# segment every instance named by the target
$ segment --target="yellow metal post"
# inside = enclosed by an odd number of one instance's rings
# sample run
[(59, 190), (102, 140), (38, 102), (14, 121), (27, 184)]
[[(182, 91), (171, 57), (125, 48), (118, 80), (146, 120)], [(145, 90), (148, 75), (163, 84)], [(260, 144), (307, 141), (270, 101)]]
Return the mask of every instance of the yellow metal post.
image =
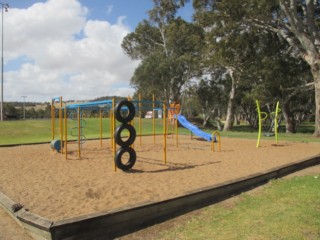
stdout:
[(141, 111), (142, 105), (141, 99), (141, 95), (139, 92), (139, 130), (140, 144), (141, 147), (142, 143), (142, 119), (141, 121), (142, 115), (141, 117), (142, 113)]
[(115, 101), (113, 98), (112, 103), (112, 148), (113, 164), (114, 170), (116, 173), (117, 169), (114, 159), (116, 154), (116, 145), (114, 135), (115, 128), (116, 126), (115, 127), (116, 124), (114, 110), (115, 112)]
[(52, 140), (54, 140), (55, 134), (55, 113), (54, 102), (52, 99), (51, 106), (51, 119), (52, 135)]
[(65, 134), (65, 159), (67, 159), (67, 108), (65, 105), (64, 114), (65, 117), (64, 122), (65, 120), (64, 128), (65, 132), (64, 130)]
[(256, 104), (258, 113), (258, 123), (259, 127), (258, 132), (258, 138), (256, 146), (258, 148), (260, 143), (261, 133), (261, 127), (262, 129), (261, 122), (261, 118), (260, 107), (259, 102), (260, 101), (256, 100)]
[(102, 149), (102, 109), (100, 109), (100, 146)]
[[(111, 105), (111, 109), (109, 111), (109, 127), (110, 137), (110, 141), (111, 151), (113, 148), (113, 143), (112, 138), (113, 140), (112, 136), (113, 136), (112, 130), (113, 132), (113, 119), (112, 121), (113, 117), (113, 113), (112, 108), (113, 105)], [(114, 101), (113, 99), (112, 101)]]
[(214, 153), (214, 139), (216, 135), (218, 137), (217, 142), (218, 140), (218, 150), (220, 153), (221, 149), (221, 142), (220, 133), (217, 131), (216, 131), (212, 133), (212, 146), (211, 148)]
[(256, 104), (258, 113), (258, 121), (259, 125), (258, 134), (258, 138), (256, 146), (258, 148), (260, 144), (260, 141), (262, 129), (262, 121), (266, 119), (268, 116), (269, 115), (265, 112), (261, 112), (260, 109), (260, 105), (258, 100), (256, 100)]
[(80, 133), (81, 135), (81, 128), (80, 130), (81, 126), (81, 123), (80, 116), (81, 118), (80, 113), (80, 107), (78, 107), (78, 112), (77, 116), (78, 120), (78, 157), (81, 158), (81, 138)]
[(164, 164), (168, 163), (167, 162), (166, 153), (166, 140), (167, 130), (166, 121), (167, 123), (166, 114), (166, 104), (164, 101), (163, 106), (163, 156)]
[(275, 117), (273, 118), (275, 118), (274, 121), (275, 121), (274, 124), (275, 130), (274, 130), (275, 132), (276, 144), (278, 144), (278, 115), (281, 111), (281, 109), (279, 107), (279, 100), (276, 105)]
[[(51, 107), (51, 120), (52, 136), (52, 140), (54, 140), (55, 136), (55, 112), (54, 101), (52, 98)], [(54, 151), (54, 148), (52, 148), (52, 151)]]
[(175, 130), (176, 140), (176, 147), (178, 147), (178, 123), (177, 114), (175, 111), (175, 118), (174, 119), (175, 123), (174, 121), (175, 126)]
[(152, 102), (152, 107), (153, 111), (152, 114), (152, 118), (153, 134), (153, 142), (155, 145), (155, 97), (153, 93)]
[[(130, 125), (134, 127), (134, 117), (129, 123)], [(132, 99), (129, 95), (127, 99), (128, 101), (132, 101)], [(129, 146), (133, 149), (134, 149), (134, 143)], [(140, 146), (141, 144), (141, 139), (140, 141)]]
[(60, 96), (60, 101), (59, 116), (59, 122), (60, 138), (60, 146), (61, 152), (63, 155), (63, 123), (62, 108), (62, 96)]
[[(135, 125), (135, 121), (134, 118), (131, 122), (130, 120), (130, 124), (134, 127)], [(133, 145), (129, 146), (134, 149), (134, 143), (131, 144)]]

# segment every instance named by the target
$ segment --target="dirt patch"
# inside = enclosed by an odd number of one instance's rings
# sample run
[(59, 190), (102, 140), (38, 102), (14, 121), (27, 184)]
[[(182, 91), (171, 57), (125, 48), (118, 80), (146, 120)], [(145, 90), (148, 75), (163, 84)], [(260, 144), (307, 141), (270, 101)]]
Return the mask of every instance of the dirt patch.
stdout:
[(158, 136), (153, 145), (153, 137), (136, 138), (135, 147), (138, 158), (134, 167), (130, 172), (113, 171), (113, 161), (109, 140), (104, 140), (102, 150), (99, 141), (88, 141), (82, 148), (81, 159), (78, 159), (77, 144), (68, 145), (68, 160), (65, 159), (65, 155), (52, 151), (49, 144), (0, 148), (0, 190), (14, 201), (22, 204), (33, 213), (54, 221), (104, 211), (127, 207), (148, 202), (155, 202), (180, 196), (197, 189), (219, 184), (242, 177), (261, 172), (306, 158), (320, 154), (318, 143), (302, 143), (280, 142), (281, 147), (273, 146), (274, 142), (269, 140), (262, 141), (260, 149), (255, 147), (256, 141), (227, 138), (222, 138), (222, 152), (211, 152), (211, 143), (195, 140), (191, 140), (189, 136), (180, 136), (178, 148), (174, 136), (167, 137), (167, 164), (164, 163), (162, 136)]

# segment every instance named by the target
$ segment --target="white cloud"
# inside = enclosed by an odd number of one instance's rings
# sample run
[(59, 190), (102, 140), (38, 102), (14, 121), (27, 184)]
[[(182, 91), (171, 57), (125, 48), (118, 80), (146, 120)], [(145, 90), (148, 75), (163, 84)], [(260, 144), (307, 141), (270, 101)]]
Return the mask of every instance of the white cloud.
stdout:
[[(131, 60), (124, 53), (121, 47), (122, 38), (129, 33), (129, 28), (123, 24), (123, 17), (119, 17), (117, 23), (113, 25), (106, 21), (95, 21), (86, 19), (88, 10), (75, 0), (50, 0), (44, 3), (37, 3), (27, 9), (10, 9), (4, 17), (5, 45), (5, 64), (4, 101), (22, 101), (21, 96), (27, 96), (28, 101), (50, 101), (52, 97), (62, 96), (66, 99), (91, 99), (102, 96), (118, 94), (122, 96), (132, 95), (133, 91), (129, 86), (129, 81), (137, 64)], [(11, 66), (17, 63), (17, 59), (24, 59), (24, 62), (17, 66)], [(15, 69), (7, 72), (6, 68)]]
[(114, 6), (112, 5), (108, 5), (107, 8), (107, 14), (111, 14), (113, 10)]

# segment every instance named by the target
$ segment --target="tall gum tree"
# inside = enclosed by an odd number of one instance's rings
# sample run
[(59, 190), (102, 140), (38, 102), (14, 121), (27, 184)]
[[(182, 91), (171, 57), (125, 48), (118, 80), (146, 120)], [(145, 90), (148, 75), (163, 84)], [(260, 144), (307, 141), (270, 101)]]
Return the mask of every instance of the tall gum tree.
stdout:
[[(225, 6), (229, 7), (229, 12), (234, 13), (238, 13), (243, 16), (238, 21), (249, 27), (257, 27), (261, 29), (274, 32), (280, 37), (286, 40), (291, 47), (291, 54), (304, 60), (310, 66), (310, 70), (312, 74), (315, 94), (315, 125), (314, 136), (320, 137), (320, 49), (319, 26), (320, 14), (320, 0), (244, 0), (240, 1), (226, 0), (192, 0), (195, 8), (202, 11), (211, 11), (213, 6)], [(229, 14), (229, 21), (226, 15), (225, 21), (235, 22), (231, 14)], [(241, 24), (234, 24), (235, 29)]]
[(260, 28), (277, 33), (279, 37), (285, 39), (292, 48), (292, 54), (304, 60), (310, 67), (313, 79), (315, 98), (315, 125), (314, 136), (319, 137), (320, 135), (320, 52), (320, 37), (319, 33), (320, 7), (320, 0), (246, 0), (242, 2), (247, 12), (244, 19), (249, 24)]
[(233, 127), (235, 111), (236, 110), (238, 89), (240, 85), (246, 77), (246, 69), (247, 65), (254, 61), (255, 50), (252, 46), (253, 35), (251, 34), (251, 30), (246, 24), (241, 21), (243, 17), (244, 13), (241, 7), (241, 1), (235, 0), (230, 0), (226, 3), (222, 4), (222, 1), (197, 0), (193, 2), (195, 9), (195, 20), (206, 30), (206, 38), (207, 50), (205, 53), (205, 60), (204, 64), (209, 69), (213, 66), (220, 66), (226, 69), (225, 74), (229, 76), (230, 83), (229, 96), (227, 102), (227, 106), (226, 119), (223, 131), (229, 131)]
[(158, 88), (152, 90), (162, 95), (163, 100), (181, 101), (181, 92), (186, 82), (192, 78), (196, 67), (197, 59), (203, 36), (201, 28), (180, 18), (175, 17), (176, 13), (179, 8), (184, 6), (185, 0), (154, 0), (154, 6), (149, 12), (149, 19), (141, 22), (134, 31), (126, 36), (122, 43), (122, 47), (126, 53), (133, 59), (137, 59), (142, 60), (135, 72), (131, 82), (133, 86), (142, 91), (149, 91), (151, 86)]
[(289, 24), (285, 24), (287, 31), (292, 34), (292, 38), (285, 31), (279, 31), (279, 34), (287, 40), (289, 44), (290, 44), (297, 49), (298, 53), (309, 65), (313, 76), (315, 91), (315, 103), (316, 107), (315, 118), (315, 127), (314, 136), (320, 137), (320, 60), (319, 49), (320, 44), (319, 31), (319, 7), (320, 9), (319, 1), (312, 0), (300, 1), (282, 1), (279, 2), (282, 13), (286, 16)]

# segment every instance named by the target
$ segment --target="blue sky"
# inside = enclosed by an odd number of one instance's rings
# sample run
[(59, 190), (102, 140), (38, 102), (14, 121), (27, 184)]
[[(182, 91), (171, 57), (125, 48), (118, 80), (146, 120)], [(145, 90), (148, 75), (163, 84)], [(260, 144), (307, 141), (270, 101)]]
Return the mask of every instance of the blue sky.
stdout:
[[(84, 100), (109, 95), (116, 95), (125, 96), (132, 95), (134, 91), (129, 85), (130, 79), (139, 62), (133, 61), (125, 55), (121, 47), (122, 40), (128, 33), (132, 32), (140, 21), (148, 18), (147, 11), (151, 9), (153, 5), (152, 0), (50, 0), (46, 1), (24, 0), (8, 0), (7, 2), (10, 6), (9, 11), (4, 13), (4, 101), (23, 101), (22, 96), (27, 96), (26, 101), (50, 101), (51, 97), (62, 96), (66, 100)], [(191, 19), (193, 7), (189, 4), (178, 13), (187, 20)]]

